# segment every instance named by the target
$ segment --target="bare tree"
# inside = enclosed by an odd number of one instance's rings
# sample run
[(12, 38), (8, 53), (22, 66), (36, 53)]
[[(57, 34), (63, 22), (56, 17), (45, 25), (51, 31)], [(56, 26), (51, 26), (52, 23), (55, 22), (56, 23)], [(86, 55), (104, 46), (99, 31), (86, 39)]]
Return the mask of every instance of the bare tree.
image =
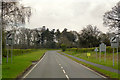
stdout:
[[(111, 10), (107, 12), (103, 15), (103, 19), (104, 23), (102, 23), (106, 26), (110, 27), (110, 29), (113, 29), (118, 30), (116, 32), (120, 32), (120, 2), (119, 2), (115, 5), (117, 6), (114, 6)], [(119, 33), (119, 34), (120, 34), (120, 33)]]
[(23, 24), (25, 24), (27, 18), (29, 21), (29, 19), (31, 15), (31, 8), (29, 7), (25, 7), (18, 2), (20, 1), (10, 2), (2, 0), (1, 2), (0, 0), (0, 5), (1, 3), (0, 8), (1, 6), (0, 10), (1, 16), (0, 15), (1, 19), (1, 25), (3, 26), (0, 26), (2, 28), (0, 29), (1, 35), (0, 34), (1, 38), (0, 40), (1, 42), (0, 46), (1, 44), (0, 51), (0, 63), (1, 65), (2, 54), (1, 56), (2, 52), (2, 49), (4, 49), (5, 43), (4, 30), (7, 29), (9, 30), (10, 27), (18, 27)]

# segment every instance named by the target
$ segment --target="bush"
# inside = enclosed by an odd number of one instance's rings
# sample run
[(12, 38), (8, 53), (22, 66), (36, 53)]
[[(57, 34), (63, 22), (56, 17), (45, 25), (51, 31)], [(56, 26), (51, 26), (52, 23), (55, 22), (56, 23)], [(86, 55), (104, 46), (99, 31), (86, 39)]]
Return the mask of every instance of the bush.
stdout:
[[(16, 56), (26, 54), (31, 52), (35, 50), (33, 49), (13, 49), (13, 56)], [(5, 51), (3, 55), (5, 57), (7, 57), (7, 49), (5, 49)], [(10, 48), (9, 51), (9, 57), (11, 53), (11, 52)]]
[(66, 45), (64, 44), (63, 44), (61, 46), (63, 53), (66, 49)]
[[(66, 50), (70, 51), (77, 52), (83, 53), (85, 53), (89, 52), (94, 51), (95, 48), (70, 48)], [(107, 46), (106, 48), (106, 52), (110, 54), (110, 53), (114, 53), (113, 52), (113, 48), (110, 47), (112, 46)], [(116, 50), (114, 52), (118, 52), (117, 51), (116, 47), (114, 50)], [(119, 50), (120, 53), (120, 46), (118, 50)], [(99, 51), (99, 48), (98, 49)]]

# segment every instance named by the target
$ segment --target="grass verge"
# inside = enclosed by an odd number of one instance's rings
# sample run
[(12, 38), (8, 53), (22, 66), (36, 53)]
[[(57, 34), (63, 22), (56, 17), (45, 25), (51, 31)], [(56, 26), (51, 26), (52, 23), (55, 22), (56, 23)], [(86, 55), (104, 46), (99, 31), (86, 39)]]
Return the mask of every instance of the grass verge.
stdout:
[(13, 62), (11, 64), (11, 60), (10, 62), (11, 58), (9, 58), (9, 62), (7, 64), (6, 62), (6, 58), (3, 58), (2, 73), (3, 71), (2, 75), (3, 79), (6, 78), (15, 78), (25, 71), (27, 67), (28, 68), (32, 63), (32, 61), (36, 61), (39, 60), (46, 51), (47, 50), (36, 50), (38, 51), (34, 51), (30, 53), (18, 56), (14, 56), (13, 58)]
[[(73, 56), (83, 59), (87, 61), (91, 62), (102, 65), (110, 67), (116, 69), (118, 69), (117, 58), (117, 53), (114, 54), (114, 60), (115, 58), (114, 65), (113, 67), (113, 54), (111, 53), (107, 53), (106, 56), (106, 61), (103, 60), (105, 60), (104, 55), (104, 53), (101, 53), (101, 61), (99, 61), (99, 53), (97, 53), (97, 59), (96, 57), (96, 53), (94, 51), (88, 52), (92, 54), (91, 55), (88, 59), (87, 55), (87, 51), (86, 54), (84, 51), (84, 53), (72, 51), (65, 51), (65, 53), (66, 53)], [(120, 54), (120, 53), (119, 52), (119, 54)]]
[(115, 78), (116, 80), (120, 80), (120, 78), (117, 76), (120, 76), (116, 73), (104, 70), (95, 66), (88, 64), (84, 62), (78, 60), (69, 56), (65, 55), (60, 52), (57, 53), (59, 53), (77, 62), (87, 67), (88, 67), (93, 70), (104, 76), (108, 78)]

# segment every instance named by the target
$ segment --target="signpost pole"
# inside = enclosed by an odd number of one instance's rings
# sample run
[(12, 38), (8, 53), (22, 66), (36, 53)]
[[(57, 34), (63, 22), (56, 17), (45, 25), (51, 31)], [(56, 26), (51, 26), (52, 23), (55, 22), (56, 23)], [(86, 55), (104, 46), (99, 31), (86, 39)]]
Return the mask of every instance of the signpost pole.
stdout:
[(117, 36), (111, 38), (111, 46), (113, 49), (113, 67), (114, 65), (114, 48), (117, 48), (117, 65), (118, 63), (118, 53), (119, 41), (119, 37), (115, 37)]
[(101, 62), (101, 49), (100, 51), (99, 58), (99, 62)]
[(7, 53), (7, 61), (6, 61), (8, 64), (8, 52), (9, 54), (8, 49), (7, 42), (7, 38), (6, 36), (6, 41)]
[(12, 39), (11, 50), (11, 64), (13, 61), (13, 51), (14, 39), (14, 33), (12, 33)]
[(2, 26), (3, 21), (2, 23), (3, 16), (2, 18), (3, 14), (3, 6), (2, 8), (3, 4), (3, 0), (0, 1), (1, 14), (0, 15), (1, 15), (0, 22), (0, 79), (2, 79), (2, 32), (3, 24)]
[(113, 67), (114, 65), (114, 47), (113, 49)]
[(106, 45), (103, 43), (101, 43), (99, 47), (100, 51), (99, 60), (101, 63), (101, 52), (105, 52), (104, 57), (105, 62), (106, 60)]
[(105, 63), (106, 61), (106, 50), (105, 52)]
[[(105, 63), (106, 61), (106, 49), (105, 50)], [(104, 47), (106, 48), (106, 46)]]
[(0, 67), (2, 64), (2, 29), (0, 25), (1, 30), (0, 28)]
[(118, 46), (117, 48), (117, 66), (118, 64)]
[(96, 52), (96, 60), (97, 58), (97, 50)]
[(98, 52), (97, 46), (94, 51), (96, 52), (96, 60), (97, 58), (97, 50)]
[(12, 44), (11, 46), (11, 64), (12, 62)]
[(12, 34), (11, 45), (11, 62), (12, 64), (12, 60), (13, 52), (13, 33), (10, 34)]
[(9, 47), (8, 45), (7, 54), (7, 64), (8, 62), (8, 57), (9, 51)]

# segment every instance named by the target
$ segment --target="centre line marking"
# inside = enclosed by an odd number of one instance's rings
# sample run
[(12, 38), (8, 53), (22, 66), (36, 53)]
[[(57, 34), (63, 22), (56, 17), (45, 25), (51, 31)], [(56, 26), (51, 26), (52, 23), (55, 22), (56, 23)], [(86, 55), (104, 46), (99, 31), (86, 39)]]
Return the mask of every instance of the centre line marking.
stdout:
[(62, 69), (64, 68), (62, 67), (61, 67)]
[(69, 80), (69, 79), (68, 75), (65, 75), (68, 80)]
[(59, 64), (61, 68), (67, 79), (68, 80), (70, 80), (68, 76), (65, 71), (61, 65), (62, 64)]
[(65, 70), (63, 70), (64, 74), (66, 73)]

